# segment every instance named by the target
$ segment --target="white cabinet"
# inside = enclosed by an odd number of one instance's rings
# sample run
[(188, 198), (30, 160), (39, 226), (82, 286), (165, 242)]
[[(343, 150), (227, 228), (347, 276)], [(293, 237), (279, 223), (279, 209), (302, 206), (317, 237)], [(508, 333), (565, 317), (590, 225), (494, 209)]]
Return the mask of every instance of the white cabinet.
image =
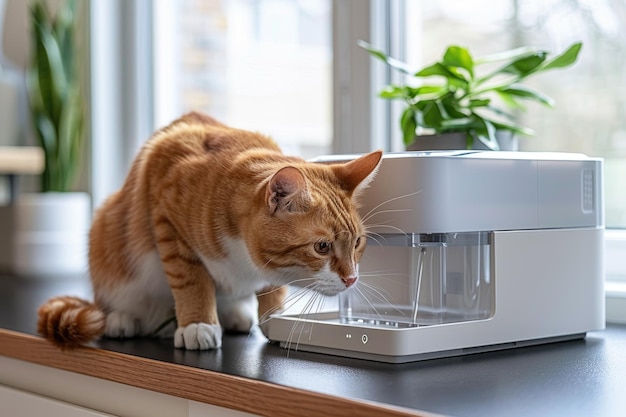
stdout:
[(255, 417), (251, 414), (164, 394), (119, 383), (18, 360), (0, 355), (0, 417), (93, 417), (97, 416), (144, 417)]
[(36, 417), (40, 416), (53, 417), (109, 417), (113, 415), (106, 414), (86, 408), (77, 406), (71, 404), (1, 385), (0, 386), (0, 416), (23, 417)]
[(257, 417), (257, 415), (252, 414), (248, 413), (207, 404), (194, 401), (189, 401), (189, 412), (188, 417)]

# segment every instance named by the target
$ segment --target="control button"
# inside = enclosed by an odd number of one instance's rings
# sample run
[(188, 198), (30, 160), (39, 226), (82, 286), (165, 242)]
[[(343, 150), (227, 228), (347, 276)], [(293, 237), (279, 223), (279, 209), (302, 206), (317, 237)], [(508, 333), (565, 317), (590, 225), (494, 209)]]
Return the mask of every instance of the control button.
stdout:
[(366, 344), (368, 341), (368, 336), (365, 334), (363, 334), (361, 338), (363, 344)]

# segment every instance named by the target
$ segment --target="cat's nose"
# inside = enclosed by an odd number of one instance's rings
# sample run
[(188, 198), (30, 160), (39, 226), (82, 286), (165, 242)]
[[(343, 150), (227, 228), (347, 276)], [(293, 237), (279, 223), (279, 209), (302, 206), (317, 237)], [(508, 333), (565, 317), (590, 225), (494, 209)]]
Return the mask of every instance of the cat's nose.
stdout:
[(355, 276), (352, 277), (342, 278), (342, 280), (346, 286), (346, 287), (350, 287), (351, 286), (356, 282), (358, 278)]

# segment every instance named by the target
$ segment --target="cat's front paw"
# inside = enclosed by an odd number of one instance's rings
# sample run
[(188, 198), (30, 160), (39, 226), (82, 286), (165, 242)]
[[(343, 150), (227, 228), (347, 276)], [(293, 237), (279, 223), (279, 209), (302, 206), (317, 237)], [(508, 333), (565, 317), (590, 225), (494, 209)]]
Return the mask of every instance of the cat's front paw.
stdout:
[(174, 336), (174, 343), (176, 348), (183, 348), (189, 350), (204, 350), (215, 349), (221, 347), (222, 339), (222, 329), (219, 324), (193, 323), (177, 329)]

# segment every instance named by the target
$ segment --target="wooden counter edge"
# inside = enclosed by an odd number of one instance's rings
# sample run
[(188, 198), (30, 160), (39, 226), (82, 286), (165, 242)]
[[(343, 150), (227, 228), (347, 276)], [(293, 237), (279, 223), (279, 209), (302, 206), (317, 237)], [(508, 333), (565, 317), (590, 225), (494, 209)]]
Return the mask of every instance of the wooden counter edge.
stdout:
[(381, 416), (434, 416), (430, 413), (410, 410), (377, 403), (332, 396), (265, 382), (182, 365), (175, 364), (89, 347), (63, 352), (40, 337), (4, 329), (0, 329), (0, 355), (133, 386), (165, 394), (236, 410), (267, 416), (352, 416), (368, 417)]

